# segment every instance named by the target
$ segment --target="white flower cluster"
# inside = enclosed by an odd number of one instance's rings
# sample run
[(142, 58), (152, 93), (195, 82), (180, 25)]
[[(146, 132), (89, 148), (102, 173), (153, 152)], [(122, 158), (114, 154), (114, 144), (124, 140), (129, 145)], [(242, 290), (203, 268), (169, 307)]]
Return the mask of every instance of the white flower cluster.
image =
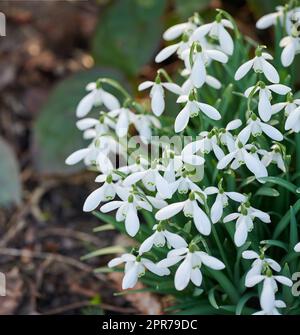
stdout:
[(286, 31), (287, 35), (280, 41), (280, 45), (283, 49), (281, 57), (282, 64), (286, 67), (290, 66), (292, 63), (296, 54), (300, 53), (300, 7), (291, 7), (288, 3), (284, 6), (280, 6), (276, 7), (277, 12), (268, 14), (264, 16), (257, 21), (257, 28), (261, 29), (265, 29), (273, 25), (280, 24), (284, 28), (283, 31)]
[[(186, 131), (190, 127), (191, 119), (197, 117), (218, 121), (223, 117), (216, 108), (201, 99), (201, 88), (206, 85), (218, 90), (222, 85), (220, 81), (209, 74), (212, 62), (227, 63), (234, 50), (234, 43), (229, 30), (237, 29), (224, 11), (219, 11), (214, 22), (202, 25), (197, 15), (186, 22), (167, 29), (163, 36), (165, 41), (176, 41), (160, 51), (155, 59), (158, 64), (176, 54), (184, 66), (181, 75), (185, 78), (182, 85), (175, 84), (163, 69), (158, 70), (155, 80), (143, 82), (139, 87), (140, 91), (150, 89), (151, 109), (155, 116), (146, 113), (143, 106), (133, 101), (127, 92), (112, 81), (101, 79), (87, 86), (88, 93), (80, 102), (77, 109), (77, 115), (80, 119), (77, 123), (78, 128), (83, 131), (83, 137), (91, 141), (87, 148), (76, 151), (67, 158), (66, 164), (75, 164), (82, 160), (89, 167), (97, 168), (100, 173), (94, 181), (103, 184), (90, 194), (84, 204), (84, 211), (92, 211), (101, 205), (100, 212), (105, 213), (116, 211), (116, 222), (124, 222), (126, 232), (134, 238), (140, 231), (139, 210), (154, 212), (156, 223), (153, 227), (153, 233), (142, 242), (139, 249), (111, 260), (108, 264), (110, 268), (125, 262), (125, 275), (123, 281), (123, 290), (134, 287), (139, 277), (144, 274), (146, 269), (159, 276), (166, 276), (171, 273), (169, 268), (179, 263), (175, 274), (174, 285), (177, 290), (184, 290), (191, 281), (196, 287), (202, 284), (202, 265), (215, 270), (225, 269), (224, 263), (200, 248), (200, 241), (211, 234), (215, 224), (235, 221), (234, 242), (237, 247), (243, 246), (258, 220), (264, 223), (271, 223), (270, 215), (251, 206), (251, 196), (224, 189), (222, 180), (224, 168), (239, 171), (245, 166), (252, 177), (262, 184), (268, 175), (268, 167), (272, 162), (285, 173), (286, 167), (283, 147), (280, 143), (284, 137), (276, 127), (276, 120), (272, 119), (274, 115), (284, 110), (287, 117), (285, 130), (300, 131), (300, 99), (294, 99), (289, 87), (279, 83), (280, 79), (278, 72), (271, 63), (272, 57), (261, 45), (257, 47), (254, 58), (241, 65), (236, 71), (234, 78), (237, 82), (253, 69), (258, 81), (242, 93), (247, 102), (246, 123), (239, 119), (232, 120), (225, 128), (202, 129), (197, 139), (186, 145), (179, 152), (169, 146), (165, 146), (161, 156), (152, 160), (142, 155), (136, 155), (134, 163), (119, 167), (115, 166), (111, 160), (111, 154), (126, 156), (127, 152), (121, 141), (132, 133), (131, 126), (137, 132), (145, 145), (150, 142), (153, 129), (160, 130), (160, 123), (156, 117), (160, 117), (165, 109), (165, 90), (178, 96), (177, 102), (182, 107), (174, 122), (175, 133)], [(279, 314), (277, 309), (285, 306), (283, 302), (275, 299), (278, 282), (289, 286), (291, 282), (288, 278), (272, 274), (281, 270), (280, 264), (252, 251), (244, 251), (243, 258), (255, 260), (246, 278), (246, 286), (251, 287), (263, 281), (263, 287), (260, 298), (262, 314)], [(295, 38), (295, 42), (284, 42), (283, 60), (286, 65), (298, 50), (298, 37), (295, 33), (297, 10), (290, 11), (280, 8), (278, 13), (267, 16), (258, 21), (258, 27), (263, 28), (275, 23), (278, 18), (283, 23), (283, 12), (288, 18), (289, 41)], [(219, 183), (215, 185), (207, 185), (201, 181), (205, 168), (207, 159), (215, 159)], [(175, 216), (190, 218), (195, 232), (190, 240), (171, 222)], [(154, 262), (152, 251), (167, 246), (170, 250), (164, 259)], [(122, 105), (114, 95), (104, 90), (105, 85), (109, 85), (120, 91), (125, 97)], [(86, 117), (94, 107), (107, 108), (100, 111), (100, 118)], [(286, 102), (272, 104), (273, 94), (286, 96)], [(264, 139), (262, 147), (259, 137)], [(237, 209), (228, 212), (232, 207)], [(299, 244), (295, 250), (299, 251)]]

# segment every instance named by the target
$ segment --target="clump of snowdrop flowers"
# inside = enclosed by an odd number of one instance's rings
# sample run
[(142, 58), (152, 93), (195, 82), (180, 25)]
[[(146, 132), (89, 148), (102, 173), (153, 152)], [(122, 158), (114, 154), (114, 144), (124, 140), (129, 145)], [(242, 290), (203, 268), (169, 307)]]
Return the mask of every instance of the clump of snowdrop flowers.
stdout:
[[(297, 268), (297, 254), (300, 250), (297, 235), (297, 220), (300, 211), (299, 198), (299, 144), (300, 121), (300, 101), (298, 92), (294, 92), (293, 76), (285, 67), (291, 64), (299, 49), (298, 21), (300, 16), (298, 8), (289, 4), (260, 19), (256, 25), (260, 30), (279, 23), (289, 35), (280, 42), (284, 48), (281, 57), (284, 68), (265, 46), (255, 46), (253, 58), (247, 51), (248, 40), (244, 39), (231, 16), (219, 9), (213, 22), (206, 23), (196, 14), (186, 22), (177, 24), (167, 29), (163, 35), (166, 45), (154, 59), (161, 67), (154, 78), (145, 78), (138, 87), (140, 94), (149, 94), (149, 103), (144, 99), (135, 100), (121, 85), (112, 79), (101, 78), (87, 85), (88, 94), (80, 101), (76, 111), (78, 128), (89, 143), (69, 156), (65, 163), (72, 165), (83, 161), (87, 168), (99, 173), (94, 182), (98, 184), (84, 201), (83, 211), (92, 212), (106, 223), (100, 230), (117, 229), (134, 239), (133, 249), (126, 248), (125, 253), (109, 262), (107, 272), (125, 262), (122, 289), (134, 289), (139, 277), (152, 290), (176, 296), (179, 311), (189, 304), (196, 310), (198, 305), (210, 314), (230, 312), (237, 314), (276, 315), (300, 310), (300, 305), (286, 289), (291, 286), (292, 271)], [(173, 82), (175, 73), (167, 73), (163, 68), (163, 61), (181, 60), (178, 72), (183, 79)], [(176, 104), (171, 108), (165, 99), (168, 94)], [(109, 247), (102, 253), (115, 252)], [(184, 298), (176, 291), (186, 291)]]

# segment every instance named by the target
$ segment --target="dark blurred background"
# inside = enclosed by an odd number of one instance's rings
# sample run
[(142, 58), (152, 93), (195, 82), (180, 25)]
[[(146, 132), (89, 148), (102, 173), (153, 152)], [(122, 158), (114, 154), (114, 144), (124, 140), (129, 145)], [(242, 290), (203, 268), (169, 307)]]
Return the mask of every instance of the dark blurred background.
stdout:
[[(83, 170), (81, 165), (68, 169), (63, 162), (72, 151), (85, 145), (75, 125), (75, 106), (84, 94), (85, 85), (101, 76), (108, 76), (119, 80), (135, 95), (137, 83), (147, 79), (153, 80), (157, 67), (153, 61), (155, 55), (163, 45), (161, 34), (168, 26), (184, 20), (198, 10), (205, 21), (213, 20), (216, 8), (224, 8), (235, 18), (241, 31), (251, 37), (269, 45), (272, 37), (272, 30), (258, 32), (255, 28), (255, 21), (263, 14), (274, 10), (275, 6), (286, 1), (262, 0), (235, 1), (207, 0), (83, 0), (6, 1), (0, 0), (0, 11), (6, 15), (6, 36), (0, 38), (0, 272), (5, 273), (7, 280), (7, 297), (0, 297), (0, 314), (48, 314), (159, 313), (171, 301), (170, 297), (161, 298), (149, 293), (114, 297), (113, 293), (120, 289), (120, 273), (115, 273), (108, 276), (93, 273), (93, 269), (105, 265), (108, 258), (104, 256), (89, 262), (80, 261), (80, 257), (90, 251), (107, 246), (125, 244), (129, 242), (112, 231), (93, 233), (93, 229), (100, 224), (92, 214), (82, 213), (82, 205), (86, 196), (95, 188), (94, 175)], [(165, 64), (168, 72), (173, 75), (177, 69), (176, 61)]]

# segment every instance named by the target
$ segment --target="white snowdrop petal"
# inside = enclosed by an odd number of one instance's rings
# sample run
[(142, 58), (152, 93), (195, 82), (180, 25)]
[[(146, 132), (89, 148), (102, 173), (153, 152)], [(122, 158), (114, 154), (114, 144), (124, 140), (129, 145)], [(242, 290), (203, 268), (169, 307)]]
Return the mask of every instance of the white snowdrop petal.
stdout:
[(197, 54), (193, 65), (190, 77), (190, 79), (195, 87), (199, 88), (204, 84), (206, 76), (206, 71), (205, 67), (201, 54)]
[(184, 30), (187, 29), (189, 24), (187, 23), (179, 23), (181, 24), (177, 24), (169, 28), (164, 32), (163, 36), (164, 40), (168, 41), (173, 40), (179, 37), (183, 34)]
[(177, 256), (175, 257), (168, 257), (158, 262), (157, 265), (158, 267), (167, 268), (165, 267), (170, 267), (178, 263), (183, 257), (184, 256)]
[(267, 313), (271, 313), (274, 308), (275, 304), (275, 294), (273, 288), (269, 279), (267, 277), (264, 282), (263, 287), (260, 298), (260, 303), (263, 310)]
[(182, 94), (182, 90), (180, 86), (174, 83), (164, 82), (166, 83), (162, 83), (162, 86), (166, 88), (169, 91), (175, 94), (180, 95)]
[(294, 248), (295, 252), (300, 252), (300, 242), (296, 244)]
[(182, 237), (177, 234), (175, 234), (165, 230), (164, 233), (165, 236), (168, 242), (171, 246), (171, 247), (175, 249), (187, 247), (187, 243), (186, 242)]
[(94, 100), (95, 95), (93, 90), (92, 92), (88, 93), (84, 98), (82, 98), (77, 107), (76, 112), (76, 116), (81, 118), (82, 117), (86, 116), (89, 113), (93, 106), (95, 99)]
[(260, 160), (253, 155), (249, 154), (245, 149), (243, 156), (244, 156), (245, 163), (247, 167), (256, 177), (257, 178), (264, 177), (268, 176), (268, 173), (266, 167), (262, 164)]
[(198, 231), (202, 234), (206, 236), (207, 236), (210, 234), (211, 230), (211, 224), (208, 217), (207, 216), (203, 210), (197, 205), (196, 201), (193, 201), (193, 217), (195, 225)]
[(131, 288), (133, 288), (136, 284), (138, 280), (138, 266), (139, 265), (135, 264), (125, 273), (122, 283), (122, 288), (123, 290)]
[(85, 118), (76, 122), (76, 125), (79, 130), (85, 130), (92, 127), (97, 126), (95, 125), (99, 124), (99, 120), (92, 118)]
[(245, 282), (246, 287), (252, 287), (256, 285), (265, 279), (266, 278), (262, 275), (255, 275), (257, 276), (253, 276), (249, 278), (248, 279), (246, 283)]
[(160, 51), (155, 58), (155, 62), (158, 63), (162, 62), (168, 58), (173, 54), (175, 53), (179, 46), (178, 44), (176, 44), (168, 46)]
[(205, 188), (204, 192), (206, 193), (204, 194), (210, 195), (215, 194), (219, 192), (218, 188), (213, 186), (212, 186)]
[(223, 214), (223, 205), (221, 200), (218, 200), (218, 196), (216, 200), (214, 203), (211, 208), (211, 219), (213, 223), (217, 223), (221, 218)]
[(238, 202), (242, 202), (246, 201), (247, 197), (240, 193), (236, 192), (226, 192), (225, 194), (230, 198), (235, 201)]
[(65, 162), (67, 165), (72, 165), (76, 164), (80, 161), (84, 159), (90, 150), (91, 149), (87, 148), (85, 149), (81, 149), (76, 151), (66, 158)]
[(145, 238), (144, 242), (140, 245), (139, 252), (140, 255), (147, 252), (151, 250), (153, 246), (155, 238), (157, 234), (156, 232), (150, 236), (146, 239)]
[(281, 61), (283, 66), (287, 67), (291, 65), (294, 59), (295, 55), (296, 52), (294, 43), (292, 42), (285, 46), (285, 47), (282, 52), (281, 57)]
[(275, 24), (277, 16), (277, 14), (275, 13), (271, 13), (266, 15), (265, 15), (262, 17), (257, 21), (256, 26), (259, 29), (265, 29), (269, 27), (274, 24)]
[(217, 270), (221, 270), (225, 268), (225, 264), (216, 258), (207, 254), (208, 253), (202, 252), (197, 252), (197, 256), (198, 254), (200, 258), (203, 263), (203, 264), (212, 269)]
[(228, 32), (226, 31), (222, 25), (220, 25), (219, 28), (219, 39), (221, 48), (226, 54), (231, 55), (233, 54), (234, 44), (232, 38)]
[(144, 258), (141, 259), (141, 260), (144, 266), (150, 271), (155, 274), (159, 276), (163, 276), (171, 274), (170, 273), (169, 269), (162, 267), (158, 267), (157, 264), (156, 264), (149, 260)]
[(156, 116), (160, 116), (163, 112), (165, 107), (164, 94), (164, 92), (162, 86), (155, 84), (151, 92), (151, 108), (153, 112)]
[(190, 280), (191, 274), (191, 270), (192, 270), (191, 266), (191, 262), (189, 258), (187, 257), (180, 265), (176, 271), (174, 280), (175, 288), (179, 291), (180, 291), (186, 288)]
[(207, 55), (212, 59), (218, 61), (222, 63), (227, 63), (228, 61), (228, 56), (224, 53), (220, 51), (210, 49), (212, 50), (206, 50)]
[(235, 156), (236, 153), (234, 152), (232, 152), (228, 154), (224, 157), (218, 162), (217, 167), (218, 169), (222, 169), (226, 168), (231, 161), (232, 161)]
[(143, 178), (147, 173), (147, 171), (140, 171), (142, 172), (137, 172), (130, 174), (128, 177), (127, 176), (123, 182), (123, 185), (126, 187), (128, 187), (135, 184)]
[(199, 287), (201, 285), (202, 281), (202, 274), (199, 268), (194, 268), (196, 269), (192, 269), (191, 274), (191, 280), (194, 285)]
[(261, 123), (261, 127), (264, 133), (272, 139), (276, 141), (281, 141), (283, 140), (283, 136), (279, 130), (278, 130), (274, 127), (270, 125), (263, 123)]
[(210, 23), (202, 25), (195, 30), (192, 35), (191, 38), (192, 41), (196, 41), (197, 40), (201, 42), (202, 41), (204, 36), (207, 35), (211, 28), (212, 24)]
[(121, 201), (112, 201), (102, 206), (100, 210), (101, 212), (106, 213), (114, 210), (120, 207), (121, 205), (122, 207), (123, 202)]
[(128, 209), (126, 215), (125, 224), (126, 232), (132, 237), (136, 235), (139, 229), (140, 224), (136, 209), (133, 204), (129, 204)]
[(102, 91), (102, 96), (103, 102), (106, 108), (108, 108), (110, 110), (114, 110), (120, 108), (120, 104), (118, 100), (115, 96), (108, 92)]
[(285, 95), (291, 91), (291, 88), (285, 85), (279, 84), (271, 84), (273, 85), (269, 85), (268, 88), (269, 89), (274, 92), (281, 95)]
[(89, 195), (85, 201), (83, 208), (84, 213), (85, 212), (89, 212), (92, 211), (98, 207), (100, 203), (100, 202), (104, 200), (103, 187), (103, 186), (95, 190)]
[(171, 189), (168, 182), (167, 182), (157, 171), (155, 180), (156, 179), (155, 183), (159, 196), (163, 198), (163, 199), (167, 199), (172, 197), (172, 194)]
[(158, 220), (165, 220), (170, 218), (174, 216), (179, 213), (183, 209), (185, 202), (178, 202), (180, 203), (175, 203), (171, 204), (166, 207), (161, 209), (156, 213), (155, 218)]
[(255, 252), (250, 250), (245, 250), (247, 251), (242, 252), (242, 257), (245, 259), (256, 259), (260, 256)]
[(279, 83), (279, 76), (277, 71), (273, 65), (272, 65), (264, 59), (262, 58), (261, 60), (262, 64), (263, 72), (268, 80), (273, 83)]
[(188, 105), (188, 104), (180, 111), (175, 120), (174, 128), (176, 133), (183, 131), (186, 127), (189, 121), (190, 115), (190, 111)]
[(242, 125), (242, 121), (240, 119), (236, 119), (236, 120), (231, 121), (227, 124), (226, 129), (228, 131), (234, 130), (238, 128)]
[(277, 276), (274, 276), (274, 279), (280, 283), (287, 286), (291, 287), (293, 284), (292, 280), (284, 276), (279, 275), (275, 275)]
[(197, 104), (203, 113), (210, 118), (214, 120), (219, 120), (221, 119), (221, 115), (220, 114), (217, 110), (217, 109), (212, 106), (205, 103), (202, 103), (198, 102)]
[(239, 80), (243, 78), (249, 71), (252, 68), (254, 60), (250, 60), (240, 66), (237, 70), (234, 77), (235, 80)]
[(149, 88), (153, 86), (154, 82), (150, 81), (146, 81), (142, 83), (138, 86), (138, 90), (141, 91)]
[(265, 122), (267, 122), (271, 119), (272, 113), (272, 109), (270, 101), (265, 89), (261, 89), (259, 92), (259, 98), (258, 109), (260, 118)]
[(208, 85), (215, 89), (220, 89), (222, 86), (221, 82), (219, 80), (212, 76), (206, 74), (206, 80), (205, 80)]
[(234, 236), (234, 241), (237, 247), (239, 247), (243, 245), (246, 241), (248, 234), (248, 227), (243, 217), (237, 224), (236, 230)]
[(111, 268), (119, 265), (123, 263), (125, 261), (120, 257), (116, 257), (118, 258), (115, 258), (109, 261), (109, 263), (107, 264), (109, 268)]
[(251, 133), (251, 126), (250, 125), (246, 126), (238, 135), (238, 137), (239, 141), (243, 144), (246, 144), (248, 141), (250, 137)]

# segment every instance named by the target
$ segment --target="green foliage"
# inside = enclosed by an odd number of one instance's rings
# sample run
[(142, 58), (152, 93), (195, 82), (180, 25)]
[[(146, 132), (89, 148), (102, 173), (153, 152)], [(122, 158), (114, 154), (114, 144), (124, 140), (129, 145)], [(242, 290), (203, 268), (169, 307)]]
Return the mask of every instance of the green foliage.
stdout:
[(9, 145), (1, 138), (0, 139), (0, 192), (0, 207), (6, 207), (13, 204), (19, 204), (21, 200), (21, 182), (19, 172), (19, 167), (14, 153)]
[(166, 4), (165, 0), (120, 0), (115, 2), (105, 10), (102, 14), (94, 36), (92, 45), (93, 55), (97, 64), (102, 64), (112, 66), (121, 70), (125, 73), (131, 76), (135, 75), (140, 71), (141, 67), (148, 63), (154, 57), (154, 52), (158, 49), (161, 35), (163, 28), (163, 23), (161, 19)]

